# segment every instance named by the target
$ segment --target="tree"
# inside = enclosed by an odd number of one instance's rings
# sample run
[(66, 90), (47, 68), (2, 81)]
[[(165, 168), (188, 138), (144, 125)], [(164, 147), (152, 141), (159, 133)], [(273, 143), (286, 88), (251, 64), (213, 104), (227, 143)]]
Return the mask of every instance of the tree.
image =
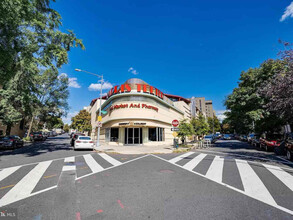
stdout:
[[(240, 76), (240, 82), (238, 83), (238, 87), (234, 89), (232, 93), (226, 98), (225, 103), (228, 111), (225, 113), (227, 117), (226, 121), (229, 125), (231, 130), (234, 130), (238, 133), (247, 133), (253, 131), (263, 131), (264, 129), (273, 130), (281, 124), (275, 124), (272, 122), (279, 122), (277, 115), (269, 111), (264, 107), (268, 101), (266, 97), (262, 95), (258, 92), (260, 88), (264, 87), (270, 79), (274, 76), (275, 72), (281, 70), (283, 67), (283, 60), (275, 60), (269, 59), (261, 64), (259, 68), (251, 68), (245, 72), (242, 72)], [(273, 126), (264, 128), (263, 125), (273, 124), (271, 125)], [(266, 123), (269, 121), (270, 123)]]
[(85, 131), (90, 132), (92, 130), (91, 123), (91, 117), (90, 113), (85, 110), (81, 110), (76, 116), (72, 117), (71, 122), (72, 120), (71, 126), (73, 129), (77, 129), (78, 131), (85, 132)]
[(191, 123), (191, 124), (193, 128), (193, 133), (198, 136), (203, 136), (208, 133), (209, 127), (209, 126), (203, 114), (201, 113), (200, 112), (198, 118), (192, 118)]
[(34, 107), (31, 112), (32, 113), (30, 125), (28, 132), (29, 135), (34, 118), (37, 117), (39, 122), (47, 122), (48, 119), (54, 116), (60, 119), (53, 128), (59, 128), (64, 125), (60, 117), (61, 117), (63, 113), (67, 111), (68, 107), (67, 99), (69, 94), (68, 89), (68, 80), (67, 76), (63, 75), (58, 76), (55, 72), (50, 69), (43, 72), (43, 73), (38, 76), (36, 87), (36, 94), (35, 98), (31, 104)]
[(184, 144), (185, 139), (186, 141), (186, 136), (190, 136), (193, 135), (193, 129), (191, 124), (186, 121), (188, 120), (184, 119), (180, 121), (179, 125), (179, 129), (180, 129), (178, 133), (178, 135), (181, 139)]
[(208, 117), (207, 122), (209, 126), (208, 133), (211, 133), (220, 132), (221, 130), (220, 122), (216, 116), (215, 115), (212, 119), (212, 117)]
[(277, 69), (273, 77), (266, 84), (264, 88), (259, 89), (260, 93), (266, 97), (269, 101), (263, 106), (270, 111), (275, 113), (279, 115), (286, 123), (293, 124), (293, 92), (293, 53), (292, 44), (287, 43), (283, 42), (286, 48), (286, 50), (280, 53), (283, 64), (283, 68)]
[(11, 126), (25, 116), (29, 115), (33, 118), (34, 106), (30, 104), (37, 100), (38, 90), (36, 86), (39, 81), (39, 77), (44, 71), (49, 70), (57, 76), (59, 67), (68, 62), (68, 56), (67, 54), (71, 47), (79, 47), (84, 48), (82, 41), (78, 39), (72, 31), (68, 31), (68, 33), (62, 33), (59, 29), (62, 24), (60, 14), (56, 11), (50, 8), (50, 0), (2, 0), (0, 6), (0, 81), (3, 87), (0, 90), (0, 119), (7, 127), (6, 134), (9, 134)]
[(65, 124), (63, 129), (67, 134), (69, 131), (69, 125), (67, 124)]

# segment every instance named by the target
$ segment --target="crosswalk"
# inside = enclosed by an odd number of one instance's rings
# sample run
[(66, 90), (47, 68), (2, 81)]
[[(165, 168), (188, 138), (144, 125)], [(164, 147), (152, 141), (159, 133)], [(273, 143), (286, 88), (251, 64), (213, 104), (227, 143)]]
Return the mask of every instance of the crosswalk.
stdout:
[[(53, 160), (41, 162), (33, 165), (16, 166), (0, 170), (0, 207), (8, 205), (14, 202), (18, 201), (47, 190), (57, 187), (58, 179), (62, 172), (72, 171), (76, 171), (76, 179), (96, 173), (97, 173), (109, 168), (118, 166), (124, 163), (104, 153), (100, 153), (98, 154), (88, 154), (79, 156), (69, 157), (59, 160), (53, 161)], [(20, 175), (22, 179), (18, 179)]]
[[(293, 214), (293, 171), (292, 171), (275, 166), (263, 163), (264, 164), (254, 164), (244, 160), (228, 158), (213, 155), (213, 156), (202, 153), (188, 152), (187, 153), (177, 156), (171, 159), (165, 160), (172, 164), (179, 166), (189, 171), (200, 175), (206, 178), (240, 192), (248, 196)], [(240, 184), (236, 185), (233, 184), (238, 177)], [(292, 199), (284, 199), (284, 195), (285, 195)], [(233, 165), (236, 169), (231, 173)], [(238, 186), (242, 184), (242, 187)], [(262, 173), (262, 175), (258, 174)]]

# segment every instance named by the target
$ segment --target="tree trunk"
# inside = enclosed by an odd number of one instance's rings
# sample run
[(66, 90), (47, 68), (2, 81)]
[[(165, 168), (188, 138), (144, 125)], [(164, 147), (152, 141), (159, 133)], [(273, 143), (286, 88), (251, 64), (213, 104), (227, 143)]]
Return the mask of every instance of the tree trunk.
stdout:
[(8, 126), (7, 124), (6, 131), (6, 136), (10, 135), (12, 125), (10, 123)]
[(30, 135), (33, 123), (34, 119), (34, 117), (33, 115), (30, 123), (29, 128), (29, 129), (27, 133), (27, 138), (31, 136)]

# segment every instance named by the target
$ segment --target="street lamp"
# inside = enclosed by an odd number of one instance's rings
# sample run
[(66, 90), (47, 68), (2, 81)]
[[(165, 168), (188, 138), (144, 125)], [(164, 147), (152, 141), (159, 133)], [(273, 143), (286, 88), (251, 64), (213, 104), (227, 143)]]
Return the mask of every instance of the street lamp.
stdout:
[[(79, 69), (75, 69), (75, 71), (88, 73), (89, 74), (94, 75), (102, 79), (100, 81), (101, 82), (100, 93), (100, 102), (99, 115), (99, 119), (101, 116), (101, 109), (102, 103), (101, 105), (102, 93), (103, 77), (103, 75), (100, 75), (93, 73), (83, 70)], [(98, 126), (98, 130), (97, 139), (96, 147), (99, 147), (100, 145), (100, 126)], [(99, 82), (99, 80), (97, 81)]]

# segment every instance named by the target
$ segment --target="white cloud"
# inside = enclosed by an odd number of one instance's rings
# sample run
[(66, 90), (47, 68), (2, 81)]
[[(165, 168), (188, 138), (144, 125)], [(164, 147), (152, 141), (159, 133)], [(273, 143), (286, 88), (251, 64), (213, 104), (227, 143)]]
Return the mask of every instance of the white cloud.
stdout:
[(217, 110), (216, 113), (217, 118), (222, 122), (226, 117), (224, 114), (226, 111), (227, 110)]
[(138, 72), (132, 67), (131, 66), (128, 70), (128, 72), (129, 72), (135, 75), (139, 74), (139, 72)]
[(69, 82), (68, 86), (74, 88), (80, 88), (82, 87), (78, 84), (77, 79), (76, 77), (71, 78), (70, 79), (66, 73), (62, 73), (57, 77), (59, 78), (63, 77), (67, 77), (68, 78), (68, 82)]
[(280, 22), (281, 22), (288, 18), (289, 17), (293, 17), (293, 2), (291, 2), (289, 6), (286, 7), (286, 9), (283, 14), (280, 20)]
[(68, 78), (69, 82), (69, 87), (76, 88), (80, 88), (82, 87), (78, 84), (77, 79), (78, 78), (74, 77), (72, 78)]
[[(88, 88), (90, 91), (97, 91), (101, 89), (101, 84), (97, 83), (97, 84), (92, 83)], [(106, 83), (103, 83), (102, 88), (104, 90), (110, 89), (114, 86), (110, 83), (108, 82), (104, 82)]]
[(75, 116), (79, 113), (79, 111), (75, 111), (73, 112), (69, 112), (66, 117), (62, 117), (62, 119), (65, 125), (66, 124), (71, 124), (71, 118)]

